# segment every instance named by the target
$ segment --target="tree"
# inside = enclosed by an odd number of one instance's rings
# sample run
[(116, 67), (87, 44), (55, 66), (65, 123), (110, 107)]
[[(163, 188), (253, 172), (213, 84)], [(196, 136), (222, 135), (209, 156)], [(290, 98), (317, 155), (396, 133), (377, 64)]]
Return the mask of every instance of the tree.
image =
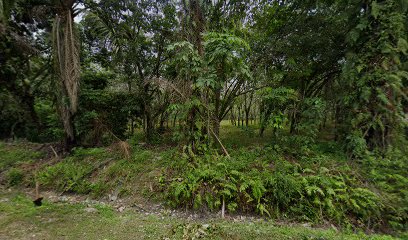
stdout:
[[(320, 97), (324, 99), (331, 100), (330, 89), (340, 76), (342, 67), (342, 61), (345, 55), (345, 37), (348, 28), (347, 21), (348, 12), (341, 8), (334, 1), (302, 1), (293, 0), (289, 1), (278, 1), (259, 6), (254, 13), (253, 35), (251, 48), (253, 52), (251, 62), (255, 63), (254, 70), (265, 75), (263, 84), (276, 87), (285, 87), (295, 89), (299, 96), (299, 101), (293, 103), (293, 107), (289, 113), (291, 122), (290, 131), (295, 134), (298, 123), (302, 121), (301, 116), (308, 98)], [(281, 76), (277, 81), (275, 76)]]
[(402, 101), (407, 98), (407, 87), (408, 73), (405, 64), (407, 57), (408, 45), (407, 40), (407, 19), (406, 14), (408, 6), (404, 1), (360, 1), (354, 7), (354, 14), (350, 16), (350, 21), (353, 25), (347, 39), (347, 53), (344, 66), (342, 83), (341, 115), (340, 120), (343, 139), (346, 143), (349, 151), (358, 156), (365, 151), (366, 146), (371, 150), (375, 149), (386, 150), (406, 122)]
[(229, 112), (235, 99), (241, 92), (244, 83), (250, 81), (252, 76), (246, 63), (245, 51), (249, 50), (249, 45), (242, 39), (230, 34), (211, 32), (204, 35), (205, 40), (204, 44), (205, 52), (205, 64), (204, 68), (207, 70), (203, 79), (210, 88), (213, 94), (212, 101), (214, 105), (214, 109), (212, 114), (213, 118), (213, 128), (216, 135), (219, 135), (220, 122)]
[[(247, 1), (205, 1), (191, 0), (191, 1), (181, 1), (181, 35), (195, 47), (202, 61), (202, 75), (196, 79), (198, 85), (202, 87), (201, 93), (194, 89), (192, 94), (207, 106), (207, 124), (206, 129), (208, 136), (212, 130), (217, 139), (219, 132), (219, 123), (229, 112), (236, 97), (240, 94), (237, 93), (242, 90), (242, 84), (249, 76), (249, 71), (245, 63), (246, 60), (244, 54), (249, 47), (244, 40), (232, 33), (222, 33), (221, 29), (228, 32), (228, 29), (238, 32), (244, 21), (250, 5)], [(197, 110), (193, 108), (189, 116), (194, 120)], [(192, 120), (190, 122), (190, 129), (194, 129), (193, 125), (195, 125)], [(212, 128), (209, 127), (211, 121)]]
[(154, 83), (161, 78), (163, 66), (162, 64), (165, 59), (164, 53), (165, 47), (172, 39), (175, 26), (175, 7), (168, 1), (161, 2), (151, 1), (134, 2), (122, 1), (106, 1), (98, 3), (90, 1), (86, 3), (91, 12), (87, 16), (94, 20), (89, 23), (96, 23), (96, 36), (101, 39), (105, 39), (106, 46), (102, 46), (102, 50), (110, 52), (113, 62), (110, 67), (124, 76), (129, 92), (137, 92), (141, 97), (142, 101), (140, 106), (143, 112), (143, 119), (145, 135), (149, 142), (153, 139), (155, 131), (155, 124), (160, 116), (164, 113), (169, 104), (167, 91)]
[(58, 88), (60, 96), (57, 97), (58, 109), (64, 128), (65, 134), (64, 145), (65, 151), (70, 151), (72, 147), (76, 144), (76, 136), (74, 124), (74, 119), (76, 115), (78, 106), (78, 96), (80, 73), (80, 53), (78, 33), (77, 32), (74, 25), (74, 16), (75, 18), (74, 8), (75, 0), (63, 1), (65, 2), (57, 1), (54, 2), (55, 12), (56, 13), (52, 30), (53, 48), (53, 57), (56, 77), (58, 81)]
[(32, 79), (36, 74), (33, 69), (30, 59), (38, 54), (38, 50), (33, 40), (32, 33), (32, 29), (37, 27), (32, 17), (29, 13), (30, 9), (23, 2), (2, 0), (0, 4), (0, 91), (2, 98), (0, 108), (1, 113), (0, 124), (1, 133), (0, 136), (5, 137), (31, 137), (30, 132), (32, 133), (40, 128), (39, 120), (34, 107), (35, 97), (33, 93)]

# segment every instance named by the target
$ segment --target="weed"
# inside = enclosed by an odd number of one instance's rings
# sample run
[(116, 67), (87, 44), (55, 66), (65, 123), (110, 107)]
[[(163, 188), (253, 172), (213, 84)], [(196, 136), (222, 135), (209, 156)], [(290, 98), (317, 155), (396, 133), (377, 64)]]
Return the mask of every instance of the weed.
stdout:
[(15, 166), (20, 163), (24, 162), (28, 162), (36, 160), (42, 157), (43, 153), (35, 151), (30, 149), (30, 144), (22, 146), (21, 144), (12, 144), (14, 145), (2, 143), (0, 145), (0, 171), (5, 170), (10, 167)]
[(13, 186), (18, 185), (22, 182), (24, 178), (24, 174), (23, 174), (22, 170), (21, 170), (17, 168), (12, 168), (8, 170), (6, 176), (7, 182), (9, 186)]
[(59, 191), (66, 192), (89, 193), (92, 189), (92, 185), (87, 178), (88, 178), (94, 169), (92, 165), (88, 163), (83, 163), (77, 162), (72, 159), (66, 159), (57, 164), (46, 168), (39, 172), (37, 177), (41, 184), (48, 187), (55, 187)]
[(194, 164), (188, 164), (183, 167), (184, 171), (177, 174), (167, 176), (166, 180), (160, 180), (171, 184), (163, 185), (167, 194), (167, 199), (172, 206), (185, 206), (197, 209), (203, 207), (213, 210), (220, 210), (223, 201), (228, 212), (240, 211), (249, 212), (257, 212), (261, 214), (279, 218), (284, 216), (303, 221), (321, 222), (326, 219), (344, 226), (351, 224), (358, 227), (367, 228), (377, 227), (381, 222), (380, 215), (383, 209), (383, 205), (379, 196), (367, 188), (363, 188), (361, 182), (350, 172), (342, 172), (324, 167), (321, 160), (304, 159), (302, 163), (290, 162), (282, 158), (273, 157), (272, 160), (258, 159), (255, 150), (252, 154), (247, 152), (242, 157), (236, 156), (230, 159), (212, 155), (196, 159)]

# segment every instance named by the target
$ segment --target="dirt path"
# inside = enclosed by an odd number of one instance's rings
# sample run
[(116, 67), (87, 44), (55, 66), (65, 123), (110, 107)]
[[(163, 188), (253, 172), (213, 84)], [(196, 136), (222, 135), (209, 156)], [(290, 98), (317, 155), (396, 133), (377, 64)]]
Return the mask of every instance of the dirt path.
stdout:
[(345, 234), (333, 229), (312, 228), (308, 225), (279, 223), (246, 216), (230, 216), (226, 219), (217, 218), (217, 215), (205, 215), (167, 209), (159, 204), (151, 203), (144, 205), (130, 205), (127, 199), (107, 199), (99, 201), (89, 199), (85, 196), (77, 195), (62, 195), (51, 192), (43, 192), (44, 204), (39, 207), (34, 207), (32, 200), (32, 190), (27, 189), (23, 191), (0, 188), (0, 239), (113, 239), (293, 239), (394, 239), (388, 236), (367, 236), (363, 234)]

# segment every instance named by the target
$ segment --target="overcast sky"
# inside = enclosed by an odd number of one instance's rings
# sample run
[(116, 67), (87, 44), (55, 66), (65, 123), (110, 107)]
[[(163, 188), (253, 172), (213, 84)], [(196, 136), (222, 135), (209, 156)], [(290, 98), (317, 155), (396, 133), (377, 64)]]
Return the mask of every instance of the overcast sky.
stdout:
[[(82, 20), (83, 16), (83, 13), (79, 13), (74, 19), (75, 22), (78, 23)], [(81, 3), (79, 4), (78, 4), (77, 8), (80, 9), (84, 9), (84, 5)]]

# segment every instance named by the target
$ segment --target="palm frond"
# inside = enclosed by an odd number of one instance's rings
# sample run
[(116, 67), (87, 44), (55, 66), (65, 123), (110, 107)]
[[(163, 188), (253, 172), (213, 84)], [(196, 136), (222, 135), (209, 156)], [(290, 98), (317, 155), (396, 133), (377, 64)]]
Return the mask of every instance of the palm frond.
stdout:
[(65, 16), (61, 15), (56, 15), (53, 28), (53, 43), (55, 67), (56, 74), (63, 87), (62, 95), (69, 98), (69, 110), (72, 114), (76, 114), (78, 103), (78, 96), (80, 72), (79, 43), (76, 31), (73, 25), (73, 22), (71, 10), (68, 10)]

